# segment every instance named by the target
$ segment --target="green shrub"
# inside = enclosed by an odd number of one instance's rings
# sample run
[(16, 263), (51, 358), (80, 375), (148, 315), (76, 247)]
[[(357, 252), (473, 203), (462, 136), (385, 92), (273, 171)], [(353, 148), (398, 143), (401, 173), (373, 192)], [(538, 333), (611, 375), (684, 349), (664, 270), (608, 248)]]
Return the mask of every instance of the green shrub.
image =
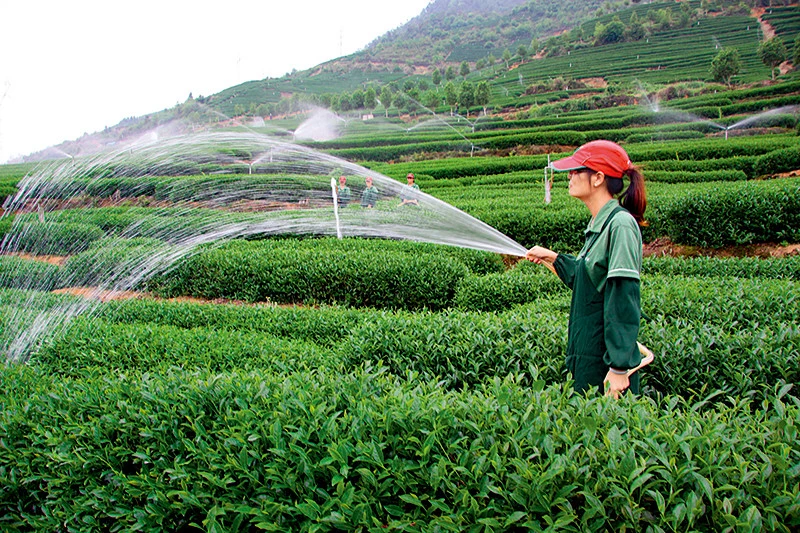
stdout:
[(46, 291), (55, 288), (61, 272), (57, 265), (39, 261), (29, 260), (11, 256), (0, 256), (0, 288), (15, 288), (24, 289), (33, 288)]
[(233, 242), (216, 249), (202, 252), (179, 265), (156, 288), (162, 295), (188, 295), (211, 299), (224, 298), (254, 302), (300, 303), (307, 302), (402, 309), (441, 309), (450, 306), (459, 280), (469, 273), (467, 267), (455, 260), (442, 255), (381, 252), (372, 250), (329, 250), (324, 254), (312, 248), (302, 249), (262, 242)]
[(677, 198), (662, 208), (666, 231), (673, 241), (680, 244), (716, 247), (764, 242), (800, 242), (800, 180), (794, 179), (774, 183), (760, 182), (750, 182), (688, 194), (685, 198)]
[(33, 357), (30, 363), (62, 376), (81, 377), (95, 371), (112, 375), (120, 373), (159, 372), (175, 365), (187, 370), (200, 369), (212, 372), (253, 369), (275, 372), (289, 372), (306, 368), (336, 368), (337, 364), (330, 351), (305, 341), (282, 339), (266, 333), (237, 330), (215, 330), (203, 327), (189, 329), (149, 323), (128, 324), (111, 324), (99, 319), (76, 318), (62, 335), (44, 344)]
[(800, 169), (800, 146), (796, 146), (773, 151), (759, 157), (756, 161), (754, 167), (754, 173), (759, 176), (782, 173)]
[(567, 291), (566, 286), (554, 275), (541, 266), (527, 265), (522, 263), (508, 273), (479, 276), (467, 276), (459, 283), (454, 302), (458, 308), (470, 311), (500, 311), (508, 309), (515, 305), (529, 303), (552, 294)]
[(0, 218), (0, 242), (2, 242), (2, 238), (6, 236), (12, 228), (14, 220), (14, 215), (6, 215)]
[(40, 222), (17, 223), (11, 228), (7, 235), (15, 251), (22, 251), (40, 255), (68, 255), (80, 252), (88, 248), (93, 242), (102, 238), (105, 233), (101, 228), (93, 225), (80, 223)]
[[(395, 379), (378, 368), (355, 369), (350, 373), (189, 372), (175, 369), (168, 373), (66, 380), (37, 373), (32, 367), (0, 367), (0, 515), (7, 526), (42, 531), (78, 530), (90, 533), (118, 529), (152, 531), (171, 529), (311, 531), (397, 529), (466, 531), (479, 524), (498, 530), (543, 530), (555, 523), (581, 530), (716, 529), (722, 524), (763, 524), (766, 529), (789, 532), (800, 524), (796, 503), (800, 495), (800, 470), (796, 467), (798, 406), (784, 397), (786, 387), (771, 387), (771, 400), (762, 404), (737, 398), (712, 410), (674, 398), (663, 401), (574, 397), (537, 379), (533, 389), (499, 377), (473, 390), (448, 391), (431, 382)], [(676, 468), (676, 450), (682, 459)]]

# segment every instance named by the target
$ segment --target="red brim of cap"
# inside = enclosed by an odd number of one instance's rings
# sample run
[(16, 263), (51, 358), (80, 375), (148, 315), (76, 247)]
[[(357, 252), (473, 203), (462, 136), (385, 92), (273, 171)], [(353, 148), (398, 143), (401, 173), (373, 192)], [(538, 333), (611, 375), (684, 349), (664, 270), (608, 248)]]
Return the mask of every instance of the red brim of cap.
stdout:
[(566, 171), (579, 169), (586, 168), (583, 164), (579, 162), (572, 156), (571, 156), (550, 163), (550, 168), (557, 171)]

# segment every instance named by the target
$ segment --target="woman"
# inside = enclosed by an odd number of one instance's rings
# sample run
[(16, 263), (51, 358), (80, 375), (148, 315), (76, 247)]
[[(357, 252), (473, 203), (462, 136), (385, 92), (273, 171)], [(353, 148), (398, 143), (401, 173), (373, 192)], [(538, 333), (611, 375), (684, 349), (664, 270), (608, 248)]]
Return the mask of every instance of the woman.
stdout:
[(420, 205), (417, 198), (420, 188), (415, 182), (415, 175), (410, 172), (407, 175), (407, 186), (402, 189), (400, 196), (401, 201), (400, 206), (407, 205)]
[[(573, 375), (575, 391), (582, 392), (593, 386), (601, 387), (608, 382), (607, 393), (616, 397), (627, 388), (638, 394), (639, 386), (638, 374), (627, 377), (627, 371), (637, 366), (641, 360), (637, 339), (641, 314), (639, 285), (642, 257), (642, 240), (638, 225), (643, 225), (643, 215), (647, 204), (643, 176), (632, 164), (623, 148), (611, 141), (597, 140), (583, 145), (571, 156), (551, 163), (553, 170), (569, 172), (569, 194), (584, 202), (592, 216), (585, 234), (586, 242), (577, 258), (537, 246), (529, 250), (526, 257), (536, 263), (546, 262), (552, 264), (561, 280), (573, 290), (570, 313), (567, 355), (567, 367)], [(628, 177), (629, 185), (618, 201), (614, 198), (623, 190), (623, 177)]]
[(365, 179), (365, 184), (366, 186), (362, 193), (361, 200), (361, 207), (368, 208), (374, 208), (376, 204), (378, 197), (378, 193), (377, 188), (373, 186), (373, 181), (371, 177), (367, 176)]
[(347, 179), (345, 175), (341, 175), (339, 178), (339, 184), (337, 190), (338, 206), (345, 209), (350, 201), (351, 195), (351, 190), (346, 184)]

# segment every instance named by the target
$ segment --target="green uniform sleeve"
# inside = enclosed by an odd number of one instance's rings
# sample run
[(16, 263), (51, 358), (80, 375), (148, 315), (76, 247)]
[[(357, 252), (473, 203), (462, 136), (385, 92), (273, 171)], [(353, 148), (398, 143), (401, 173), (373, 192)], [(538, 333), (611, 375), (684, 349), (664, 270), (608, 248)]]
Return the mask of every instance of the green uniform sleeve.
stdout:
[(565, 254), (558, 254), (556, 259), (554, 262), (554, 267), (559, 278), (571, 289), (572, 289), (574, 285), (576, 265), (577, 261), (575, 257)]
[(604, 333), (606, 348), (604, 359), (605, 364), (614, 369), (624, 370), (636, 367), (641, 361), (641, 355), (638, 348), (637, 343), (641, 314), (640, 301), (640, 283), (638, 279), (622, 277), (608, 278), (604, 294)]

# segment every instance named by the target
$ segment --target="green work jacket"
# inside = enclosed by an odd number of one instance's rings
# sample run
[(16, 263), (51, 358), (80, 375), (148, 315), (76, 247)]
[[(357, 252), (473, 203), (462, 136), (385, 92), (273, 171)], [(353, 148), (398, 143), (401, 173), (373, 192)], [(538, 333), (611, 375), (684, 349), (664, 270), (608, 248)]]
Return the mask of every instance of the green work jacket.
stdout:
[(351, 192), (350, 188), (346, 186), (344, 187), (338, 186), (337, 191), (338, 203), (340, 207), (346, 207), (350, 200), (351, 196)]
[[(564, 283), (572, 289), (567, 355), (567, 367), (573, 375), (575, 389), (580, 392), (593, 385), (601, 388), (609, 368), (621, 371), (636, 367), (641, 361), (637, 340), (641, 316), (640, 295), (640, 279), (642, 248), (641, 236), (635, 219), (614, 200), (610, 200), (598, 213), (585, 232), (586, 243), (577, 257), (559, 254), (554, 264), (557, 273)], [(638, 392), (638, 374), (631, 376), (631, 392)]]
[(375, 206), (378, 198), (378, 189), (374, 186), (370, 186), (372, 187), (365, 188), (362, 194), (361, 199), (361, 207)]
[(410, 200), (416, 198), (417, 196), (414, 191), (419, 192), (420, 188), (416, 183), (410, 186), (405, 185), (401, 191), (400, 198), (402, 200)]

